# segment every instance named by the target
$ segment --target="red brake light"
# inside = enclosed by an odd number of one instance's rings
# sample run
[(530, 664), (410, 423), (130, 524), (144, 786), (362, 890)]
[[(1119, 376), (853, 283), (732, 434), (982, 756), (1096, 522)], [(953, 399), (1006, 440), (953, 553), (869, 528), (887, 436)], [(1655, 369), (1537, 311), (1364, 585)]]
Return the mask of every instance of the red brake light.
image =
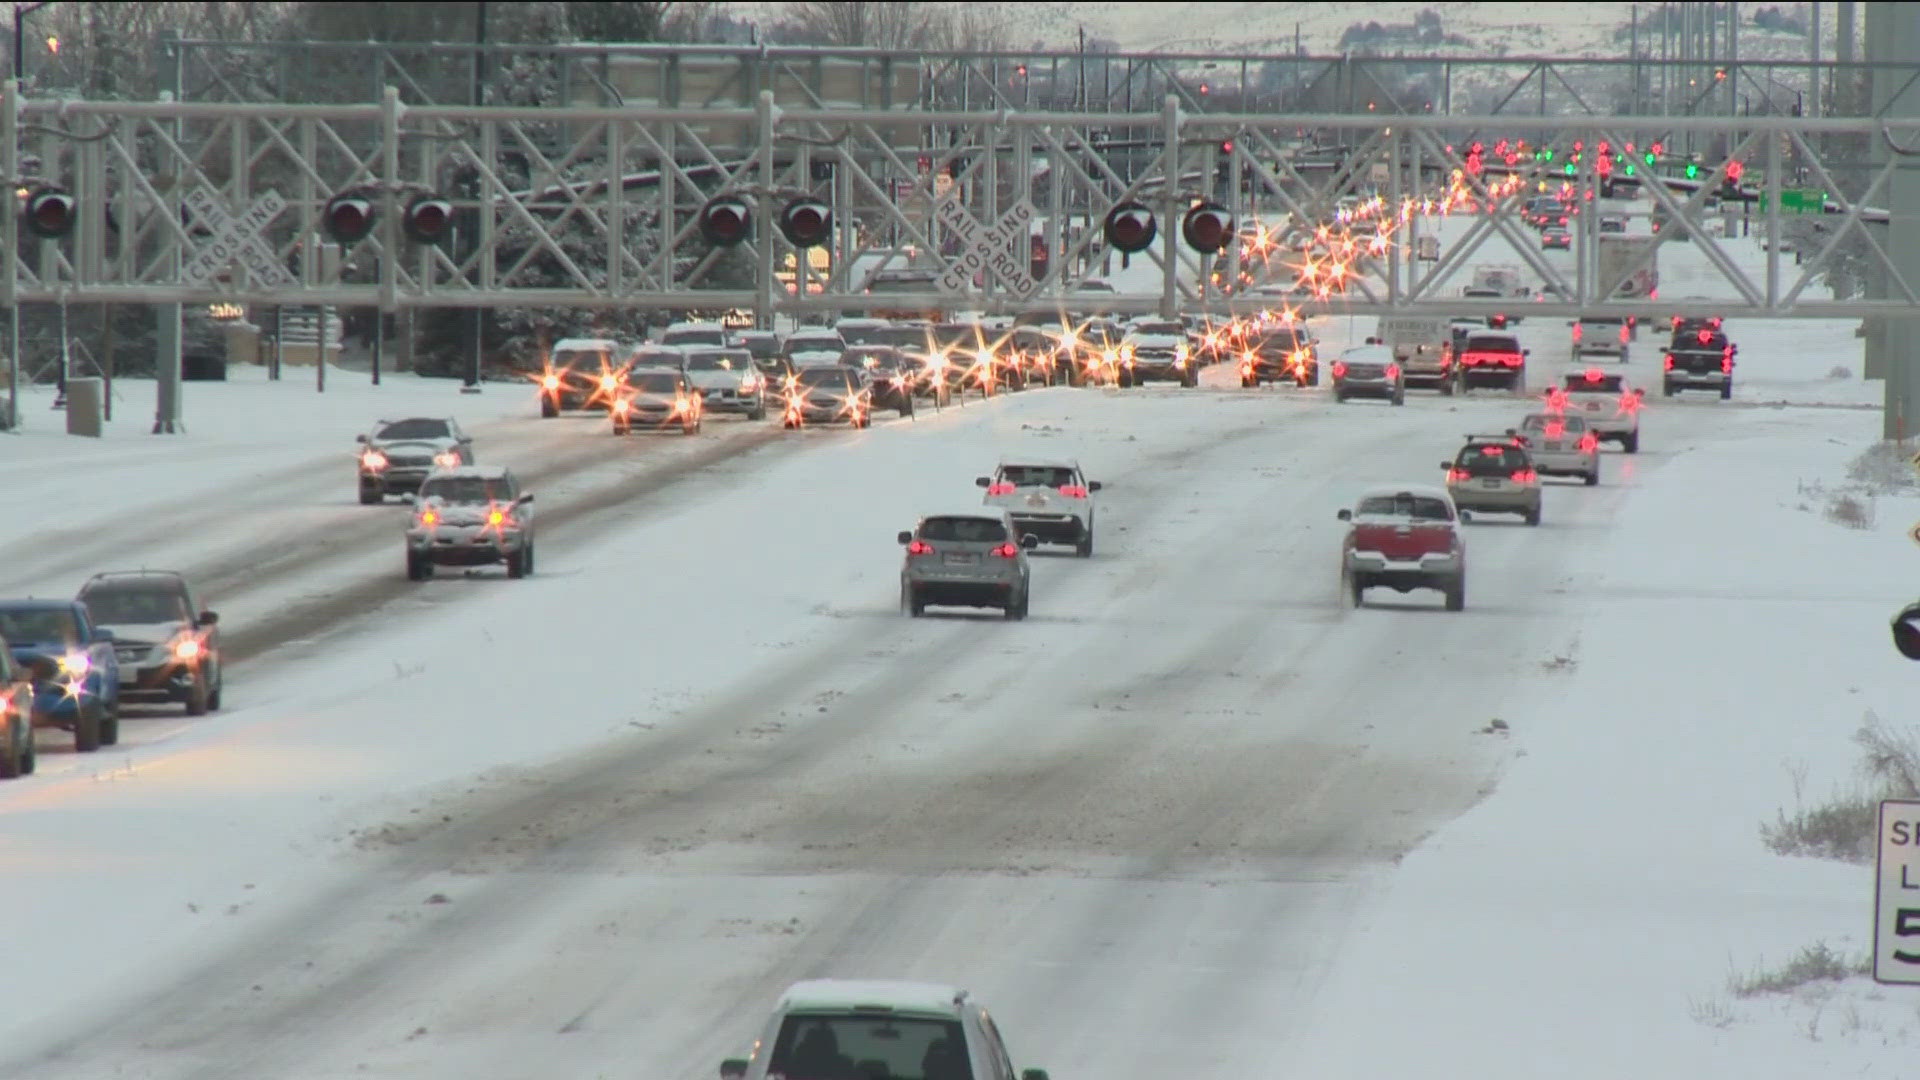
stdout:
[(1482, 447), (1481, 452), (1484, 456), (1500, 456), (1504, 454), (1504, 450), (1500, 446), (1492, 445)]
[(1397, 364), (1389, 364), (1384, 371), (1387, 379), (1392, 380), (1397, 379), (1400, 373)]
[(1603, 377), (1603, 372), (1597, 368), (1590, 368), (1584, 374), (1585, 380), (1589, 383), (1597, 383), (1601, 381)]
[(1704, 330), (1697, 331), (1697, 338), (1699, 343), (1704, 345), (1710, 341), (1712, 334), (1711, 330)]
[(1015, 490), (1015, 485), (1007, 482), (995, 483), (988, 487), (987, 494), (991, 496), (1001, 496), (1013, 494)]
[(1630, 342), (1630, 328), (1626, 325), (1622, 325), (1619, 334), (1620, 341), (1624, 344)]
[(1588, 433), (1580, 439), (1579, 447), (1582, 452), (1592, 452), (1598, 449), (1598, 443), (1597, 436), (1592, 433)]
[(1331, 370), (1332, 376), (1336, 379), (1340, 379), (1345, 377), (1347, 370), (1347, 364), (1336, 360), (1332, 365)]
[(1448, 472), (1447, 478), (1449, 482), (1464, 482), (1470, 479), (1470, 475), (1466, 470), (1459, 468), (1450, 468)]
[(1572, 335), (1573, 342), (1579, 342), (1582, 338), (1583, 333), (1582, 326), (1576, 322), (1573, 328)]
[(1010, 542), (998, 546), (992, 549), (992, 554), (997, 557), (1006, 558), (1015, 558), (1019, 553), (1019, 548)]
[(1085, 499), (1089, 497), (1089, 492), (1085, 487), (1077, 485), (1066, 485), (1059, 488), (1060, 493), (1066, 497), (1076, 499)]
[(1522, 469), (1511, 474), (1511, 479), (1516, 482), (1523, 483), (1529, 483), (1534, 482), (1537, 478), (1537, 473), (1531, 469)]
[(1667, 354), (1664, 358), (1664, 369), (1670, 371), (1675, 367), (1675, 360), (1673, 355)]
[(911, 556), (925, 556), (935, 554), (932, 546), (921, 540), (915, 539), (907, 546), (907, 553)]

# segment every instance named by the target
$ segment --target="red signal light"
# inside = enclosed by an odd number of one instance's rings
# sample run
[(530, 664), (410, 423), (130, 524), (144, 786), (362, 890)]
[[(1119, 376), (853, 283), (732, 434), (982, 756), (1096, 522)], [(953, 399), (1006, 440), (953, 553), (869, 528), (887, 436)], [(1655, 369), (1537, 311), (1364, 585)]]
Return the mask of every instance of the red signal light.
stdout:
[(1182, 222), (1182, 235), (1189, 247), (1202, 254), (1216, 253), (1224, 249), (1234, 237), (1234, 220), (1230, 211), (1218, 203), (1206, 202), (1188, 211)]
[(1151, 210), (1140, 203), (1130, 202), (1114, 206), (1106, 216), (1103, 231), (1107, 244), (1114, 249), (1127, 254), (1140, 252), (1150, 246), (1157, 236), (1157, 222)]
[(332, 241), (342, 244), (350, 244), (365, 239), (372, 231), (375, 221), (375, 209), (372, 201), (357, 195), (339, 195), (328, 201), (323, 211), (323, 228)]
[(449, 234), (453, 218), (453, 208), (448, 201), (434, 196), (422, 195), (411, 200), (403, 212), (402, 229), (406, 237), (413, 242), (423, 244), (435, 244), (445, 239)]
[(781, 214), (778, 224), (781, 232), (790, 243), (799, 248), (809, 248), (823, 245), (830, 239), (832, 230), (832, 211), (826, 204), (812, 199), (798, 199), (788, 204)]
[(749, 236), (752, 226), (751, 210), (743, 200), (728, 195), (711, 199), (701, 210), (698, 223), (702, 237), (711, 245), (717, 247), (732, 247), (744, 242)]
[(59, 188), (43, 186), (32, 191), (27, 197), (23, 212), (24, 223), (32, 234), (43, 239), (57, 239), (69, 235), (74, 229), (77, 218), (77, 205), (72, 196)]

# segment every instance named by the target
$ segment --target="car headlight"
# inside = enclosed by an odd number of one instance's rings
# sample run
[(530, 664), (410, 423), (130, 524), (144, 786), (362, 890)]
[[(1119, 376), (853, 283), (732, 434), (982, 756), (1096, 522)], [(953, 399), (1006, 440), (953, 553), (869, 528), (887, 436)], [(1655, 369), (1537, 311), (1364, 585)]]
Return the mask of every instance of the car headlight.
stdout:
[(387, 466), (388, 460), (384, 454), (377, 450), (368, 449), (361, 456), (361, 463), (364, 468), (375, 471), (383, 469)]
[(459, 455), (452, 451), (444, 451), (435, 455), (433, 459), (434, 463), (437, 467), (450, 469), (456, 467), (461, 463)]
[(199, 660), (205, 653), (204, 647), (198, 638), (189, 636), (176, 641), (172, 647), (172, 654), (178, 660), (185, 662), (193, 662)]
[(76, 678), (84, 676), (91, 670), (92, 664), (91, 659), (86, 653), (70, 653), (61, 657), (58, 662), (58, 666), (63, 673)]

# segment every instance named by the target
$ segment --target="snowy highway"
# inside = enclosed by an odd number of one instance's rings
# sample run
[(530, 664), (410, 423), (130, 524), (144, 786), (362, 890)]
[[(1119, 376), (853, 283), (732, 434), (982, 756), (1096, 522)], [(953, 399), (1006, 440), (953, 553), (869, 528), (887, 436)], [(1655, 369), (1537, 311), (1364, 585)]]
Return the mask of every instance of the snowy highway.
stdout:
[[(1404, 853), (1492, 788), (1505, 758), (1481, 729), (1578, 630), (1565, 586), (1679, 442), (1708, 437), (1721, 418), (1707, 409), (1665, 409), (1637, 458), (1608, 454), (1603, 487), (1551, 484), (1540, 529), (1494, 519), (1471, 529), (1469, 611), (1448, 616), (1433, 596), (1382, 594), (1351, 612), (1337, 593), (1335, 510), (1366, 482), (1432, 478), (1463, 433), (1508, 427), (1524, 408), (1509, 397), (1412, 397), (1404, 408), (1208, 388), (1033, 392), (860, 432), (812, 433), (771, 446), (759, 425), (713, 424), (704, 438), (613, 442), (591, 421), (504, 421), (479, 429), (483, 454), (540, 478), (546, 558), (535, 578), (400, 581), (396, 510), (352, 508), (345, 460), (292, 465), (261, 486), (205, 490), (191, 538), (181, 522), (8, 566), (11, 589), (56, 588), (79, 567), (182, 557), (232, 618), (237, 657), (230, 711), (208, 721), (142, 720), (98, 763), (52, 752), (42, 769), (66, 781), (0, 792), (11, 825), (119, 874), (113, 919), (98, 910), (62, 947), (77, 995), (103, 1005), (9, 1034), (7, 1075), (199, 1077), (425, 1075), (701, 1076), (751, 1038), (752, 1016), (788, 980), (814, 973), (880, 973), (959, 980), (992, 997), (1019, 1055), (1066, 1075), (1260, 1074), (1283, 1030), (1304, 1023), (1358, 903)], [(1076, 455), (1106, 487), (1097, 557), (1037, 559), (1033, 619), (899, 617), (892, 534), (924, 509), (973, 502), (972, 476), (1019, 449)], [(57, 925), (85, 885), (50, 881), (24, 905), (37, 925)], [(103, 827), (138, 806), (139, 829)], [(115, 969), (137, 951), (165, 961)]]

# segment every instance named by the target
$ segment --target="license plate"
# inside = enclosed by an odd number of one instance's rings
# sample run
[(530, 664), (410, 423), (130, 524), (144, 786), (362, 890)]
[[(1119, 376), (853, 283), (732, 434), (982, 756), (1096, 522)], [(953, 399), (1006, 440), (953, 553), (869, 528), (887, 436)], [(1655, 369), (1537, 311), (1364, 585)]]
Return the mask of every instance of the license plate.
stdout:
[(1596, 412), (1601, 410), (1601, 405), (1598, 403), (1589, 403), (1585, 405), (1585, 410)]
[(943, 561), (947, 565), (959, 566), (974, 565), (979, 561), (978, 556), (967, 554), (946, 554)]
[(1551, 452), (1558, 452), (1563, 450), (1562, 444), (1558, 442), (1549, 442), (1544, 445), (1544, 450)]
[(1496, 478), (1482, 479), (1482, 487), (1488, 489), (1496, 489), (1501, 486), (1502, 481)]

